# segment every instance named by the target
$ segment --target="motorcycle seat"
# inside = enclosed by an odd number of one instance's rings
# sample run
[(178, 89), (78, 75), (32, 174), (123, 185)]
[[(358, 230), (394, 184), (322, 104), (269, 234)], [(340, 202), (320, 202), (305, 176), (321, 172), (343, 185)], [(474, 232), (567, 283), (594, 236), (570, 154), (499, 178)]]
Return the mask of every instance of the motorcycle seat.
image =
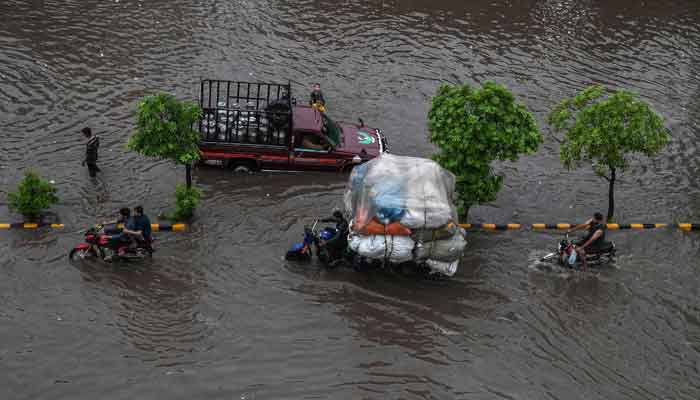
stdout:
[(597, 254), (610, 252), (614, 247), (614, 243), (606, 241), (600, 246), (599, 247), (590, 249), (587, 253), (592, 254)]

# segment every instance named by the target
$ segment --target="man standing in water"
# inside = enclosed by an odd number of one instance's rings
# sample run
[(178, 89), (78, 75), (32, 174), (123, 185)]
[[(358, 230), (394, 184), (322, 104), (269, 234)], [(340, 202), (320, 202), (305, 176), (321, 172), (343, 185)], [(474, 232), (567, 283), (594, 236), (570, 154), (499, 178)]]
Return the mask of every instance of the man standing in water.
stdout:
[(95, 177), (97, 172), (101, 172), (96, 163), (98, 158), (99, 139), (97, 135), (93, 135), (89, 127), (82, 128), (82, 132), (88, 140), (86, 144), (86, 155), (84, 160), (82, 163), (83, 166), (87, 165), (89, 172), (90, 177)]

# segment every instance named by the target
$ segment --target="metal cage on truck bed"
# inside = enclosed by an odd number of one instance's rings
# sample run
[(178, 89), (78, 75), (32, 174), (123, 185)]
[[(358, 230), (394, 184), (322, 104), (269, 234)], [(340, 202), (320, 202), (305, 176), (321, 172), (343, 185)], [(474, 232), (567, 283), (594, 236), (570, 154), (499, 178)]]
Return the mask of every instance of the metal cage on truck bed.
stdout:
[(199, 125), (202, 143), (263, 145), (274, 146), (286, 146), (291, 137), (292, 121), (291, 84), (256, 83), (220, 80), (202, 80), (200, 94), (200, 105), (203, 111), (203, 117)]

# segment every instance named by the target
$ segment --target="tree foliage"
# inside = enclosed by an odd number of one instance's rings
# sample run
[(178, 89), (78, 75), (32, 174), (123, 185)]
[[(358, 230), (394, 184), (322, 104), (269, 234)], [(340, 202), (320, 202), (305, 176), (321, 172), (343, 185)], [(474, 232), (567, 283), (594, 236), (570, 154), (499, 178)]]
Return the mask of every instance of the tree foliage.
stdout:
[(553, 109), (548, 118), (548, 122), (556, 131), (566, 133), (560, 149), (562, 163), (569, 169), (576, 168), (584, 162), (593, 162), (596, 174), (610, 182), (608, 220), (614, 217), (614, 185), (617, 171), (627, 169), (630, 154), (638, 153), (651, 157), (657, 154), (669, 141), (670, 135), (664, 124), (664, 120), (645, 102), (632, 93), (621, 89), (610, 94), (601, 84), (588, 87), (572, 98), (564, 100)]
[(192, 187), (191, 170), (191, 165), (201, 158), (199, 149), (200, 133), (193, 129), (202, 117), (202, 111), (197, 103), (177, 100), (173, 95), (166, 93), (160, 93), (155, 95), (147, 96), (138, 104), (137, 117), (137, 132), (129, 139), (128, 148), (146, 156), (170, 159), (186, 167), (186, 186), (178, 185), (176, 189), (176, 210), (174, 214), (174, 218), (191, 218), (202, 193), (197, 189)]
[(39, 217), (43, 211), (59, 201), (56, 195), (56, 188), (50, 183), (44, 180), (35, 172), (30, 171), (25, 173), (25, 178), (20, 182), (17, 192), (8, 193), (9, 208), (18, 211), (26, 217), (31, 219)]
[(168, 158), (182, 165), (188, 165), (200, 159), (200, 153), (198, 145), (201, 136), (193, 127), (201, 119), (202, 111), (197, 103), (180, 101), (167, 92), (145, 97), (138, 105), (137, 118), (137, 131), (130, 139), (128, 145), (129, 149), (150, 157)]
[(175, 193), (176, 201), (176, 208), (172, 216), (173, 219), (178, 220), (185, 220), (191, 218), (194, 214), (194, 212), (201, 198), (201, 190), (195, 187), (188, 188), (186, 185), (178, 184)]
[(493, 82), (487, 82), (480, 88), (472, 88), (467, 84), (459, 86), (442, 85), (433, 99), (431, 108), (428, 114), (428, 126), (430, 133), (430, 141), (438, 147), (438, 151), (433, 157), (438, 163), (456, 175), (457, 205), (462, 215), (466, 215), (470, 207), (476, 204), (495, 200), (496, 196), (502, 185), (503, 177), (494, 174), (491, 167), (492, 161), (516, 161), (521, 154), (530, 154), (535, 152), (542, 141), (542, 137), (532, 114), (521, 104), (517, 102), (514, 95), (505, 87)]

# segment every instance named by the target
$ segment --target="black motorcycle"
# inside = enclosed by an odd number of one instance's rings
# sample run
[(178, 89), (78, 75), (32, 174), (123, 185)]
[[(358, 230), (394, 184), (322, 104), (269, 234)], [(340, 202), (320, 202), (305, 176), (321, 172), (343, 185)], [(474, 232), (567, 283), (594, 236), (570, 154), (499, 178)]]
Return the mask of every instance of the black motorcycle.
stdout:
[(318, 219), (313, 225), (304, 227), (304, 238), (302, 242), (296, 243), (288, 250), (285, 256), (286, 260), (310, 261), (314, 252), (319, 260), (327, 266), (334, 267), (348, 258), (348, 250), (347, 241), (348, 233), (347, 229), (339, 229), (332, 227), (326, 227), (317, 232)]
[[(541, 258), (540, 261), (552, 261), (556, 260), (561, 266), (573, 269), (583, 269), (583, 260), (576, 251), (576, 246), (569, 238), (568, 232), (564, 238), (559, 242), (557, 251), (548, 254)], [(605, 246), (599, 249), (592, 251), (587, 249), (585, 258), (586, 260), (586, 266), (597, 266), (606, 263), (614, 262), (616, 252), (616, 248), (614, 242), (606, 242)]]

